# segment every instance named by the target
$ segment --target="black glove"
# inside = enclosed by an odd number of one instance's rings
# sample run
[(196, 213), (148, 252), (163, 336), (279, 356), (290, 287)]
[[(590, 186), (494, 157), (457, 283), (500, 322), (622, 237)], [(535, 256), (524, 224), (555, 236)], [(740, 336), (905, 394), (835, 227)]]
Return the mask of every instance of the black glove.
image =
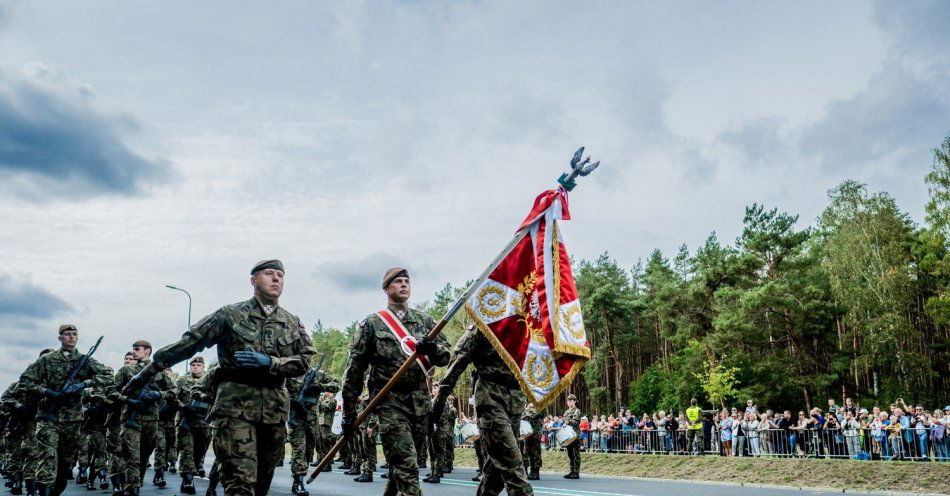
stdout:
[(150, 369), (150, 367), (147, 367), (131, 378), (122, 391), (122, 394), (126, 396), (132, 396), (143, 388), (147, 384), (151, 381), (155, 374)]
[(428, 356), (436, 353), (438, 349), (436, 341), (427, 337), (424, 337), (416, 342), (416, 350), (419, 354)]
[(342, 433), (344, 437), (350, 437), (354, 433), (354, 429), (355, 417), (350, 415), (343, 415), (341, 423)]
[(63, 394), (59, 391), (52, 389), (47, 388), (44, 392), (44, 395), (49, 398), (53, 400), (57, 400), (61, 398), (62, 398)]
[(161, 392), (159, 391), (150, 389), (143, 392), (140, 399), (146, 402), (154, 402), (161, 399)]
[(74, 383), (68, 384), (63, 390), (63, 394), (68, 395), (72, 395), (81, 393), (86, 387), (85, 382), (81, 381)]
[(265, 354), (252, 351), (238, 351), (233, 355), (239, 366), (247, 368), (268, 368), (271, 364), (271, 357)]

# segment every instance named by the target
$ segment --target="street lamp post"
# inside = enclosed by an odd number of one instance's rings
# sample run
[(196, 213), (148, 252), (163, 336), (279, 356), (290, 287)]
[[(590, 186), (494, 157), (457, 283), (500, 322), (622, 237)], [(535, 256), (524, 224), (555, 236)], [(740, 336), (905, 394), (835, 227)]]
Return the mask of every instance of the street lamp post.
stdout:
[[(192, 300), (191, 296), (189, 292), (183, 289), (171, 285), (167, 285), (164, 287), (174, 290), (180, 291), (186, 294), (188, 298), (188, 329), (192, 328), (191, 327), (191, 314)], [(185, 362), (186, 373), (189, 369), (189, 364), (187, 363), (191, 360)]]

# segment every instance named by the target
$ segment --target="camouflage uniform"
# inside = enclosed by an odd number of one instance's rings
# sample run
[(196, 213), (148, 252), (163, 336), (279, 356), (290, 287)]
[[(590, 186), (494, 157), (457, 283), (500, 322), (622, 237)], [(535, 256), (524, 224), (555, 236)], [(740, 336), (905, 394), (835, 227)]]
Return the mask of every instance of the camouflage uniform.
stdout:
[[(78, 457), (81, 433), (82, 411), (79, 395), (66, 396), (59, 400), (60, 405), (55, 419), (46, 415), (47, 410), (54, 405), (52, 400), (44, 395), (47, 390), (56, 390), (61, 387), (70, 371), (83, 354), (76, 350), (66, 350), (62, 348), (41, 357), (27, 368), (20, 378), (20, 384), (25, 393), (43, 397), (39, 402), (35, 434), (37, 445), (35, 472), (36, 483), (47, 487), (64, 488)], [(87, 387), (95, 385), (106, 386), (110, 384), (109, 370), (91, 357), (87, 364), (76, 376), (74, 380), (86, 382)]]
[(510, 496), (533, 495), (533, 490), (527, 480), (517, 440), (517, 434), (526, 400), (515, 377), (487, 339), (475, 327), (470, 327), (455, 345), (452, 359), (440, 383), (438, 403), (443, 405), (463, 371), (472, 363), (479, 374), (475, 386), (475, 405), (480, 436), (479, 441), (485, 458), (481, 472), (477, 495), (499, 495), (504, 488)]
[(105, 483), (108, 473), (110, 455), (108, 449), (106, 439), (106, 419), (113, 403), (107, 399), (107, 388), (95, 387), (84, 396), (84, 420), (82, 429), (87, 438), (87, 449), (85, 462), (88, 467), (88, 489), (95, 489), (95, 478), (98, 471), (102, 482)]
[(377, 459), (377, 453), (376, 440), (378, 425), (378, 418), (375, 412), (367, 418), (365, 423), (361, 428), (361, 434), (364, 459), (361, 469), (363, 475), (372, 476), (376, 469)]
[[(312, 437), (313, 427), (316, 422), (316, 418), (310, 416), (310, 407), (305, 413), (298, 411), (296, 416), (297, 424), (289, 433), (292, 454), (291, 471), (292, 475), (306, 474), (311, 454), (307, 450), (308, 435)], [(322, 370), (316, 372), (310, 391), (307, 395), (318, 395), (322, 392), (336, 393), (339, 389), (339, 382)], [(299, 377), (292, 380), (288, 389), (292, 398), (296, 398), (303, 383), (303, 377)]]
[[(314, 354), (311, 340), (300, 320), (278, 305), (268, 305), (255, 296), (249, 300), (223, 307), (194, 325), (178, 342), (167, 346), (156, 352), (149, 372), (156, 373), (193, 356), (204, 349), (216, 345), (219, 365), (217, 396), (211, 411), (215, 454), (221, 465), (219, 474), (227, 495), (267, 494), (276, 465), (283, 456), (290, 401), (284, 379), (303, 375)], [(270, 356), (270, 364), (264, 369), (241, 367), (235, 357), (236, 351), (252, 351)]]
[(13, 478), (13, 494), (22, 494), (22, 484), (24, 480), (30, 480), (31, 485), (34, 477), (32, 469), (34, 465), (25, 464), (28, 448), (31, 444), (27, 442), (35, 430), (36, 400), (31, 396), (25, 395), (20, 387), (18, 382), (14, 382), (3, 394), (3, 407), (7, 414), (7, 428), (12, 429), (16, 424), (16, 429), (7, 431), (3, 437), (5, 448), (4, 468)]
[(336, 437), (331, 431), (333, 419), (336, 411), (337, 402), (333, 394), (324, 394), (321, 398), (318, 409), (319, 411), (319, 428), (316, 435), (319, 439), (316, 443), (319, 450), (319, 458), (321, 459), (327, 455), (335, 442)]
[[(580, 466), (581, 462), (580, 457), (580, 441), (578, 440), (565, 447), (566, 449), (570, 464), (570, 472), (575, 475), (579, 475)], [(582, 414), (576, 406), (567, 408), (562, 417), (564, 424), (572, 427), (579, 436), (580, 430), (579, 425), (581, 420)]]
[(172, 375), (170, 368), (163, 371), (168, 375), (173, 386), (172, 389), (173, 395), (172, 399), (164, 401), (159, 405), (159, 412), (157, 438), (155, 452), (155, 466), (164, 469), (170, 466), (174, 466), (178, 456), (178, 442), (176, 430), (176, 415), (180, 406), (177, 399), (177, 379)]
[(210, 372), (205, 372), (200, 376), (195, 376), (189, 372), (181, 377), (176, 384), (176, 399), (179, 406), (177, 437), (179, 453), (178, 470), (183, 474), (195, 474), (203, 471), (203, 462), (211, 441), (210, 428), (205, 418), (206, 411), (202, 412), (196, 411), (192, 406), (192, 400), (207, 404), (207, 402), (194, 397), (196, 384)]
[[(376, 407), (383, 450), (390, 466), (385, 495), (393, 495), (400, 491), (406, 496), (420, 495), (417, 456), (414, 440), (427, 435), (427, 417), (432, 408), (425, 373), (420, 366), (413, 366), (397, 381), (391, 391)], [(372, 314), (361, 322), (349, 345), (349, 357), (344, 376), (342, 392), (344, 415), (355, 417), (356, 399), (363, 390), (364, 380), (369, 369), (368, 387), (371, 397), (375, 396), (407, 358), (397, 339), (377, 314)], [(390, 304), (390, 310), (399, 317), (409, 333), (417, 339), (423, 338), (436, 325), (431, 315)], [(433, 366), (444, 366), (450, 357), (449, 346), (443, 334), (436, 337), (437, 351), (427, 358)]]
[(454, 433), (453, 429), (455, 420), (457, 416), (457, 411), (454, 406), (447, 404), (443, 410), (442, 414), (439, 419), (432, 419), (434, 426), (432, 434), (429, 438), (429, 447), (430, 459), (432, 466), (432, 477), (440, 478), (444, 475), (443, 470), (448, 467), (451, 471), (451, 465), (454, 453), (454, 444), (452, 440)]
[(533, 404), (528, 404), (521, 418), (527, 421), (531, 424), (532, 434), (524, 439), (524, 462), (525, 470), (529, 472), (529, 477), (533, 479), (537, 477), (542, 465), (541, 448), (541, 441), (543, 413), (538, 411)]
[[(113, 458), (115, 462), (109, 470), (112, 476), (124, 475), (124, 485), (126, 489), (142, 487), (142, 481), (150, 455), (156, 449), (158, 434), (159, 401), (151, 402), (144, 402), (137, 408), (127, 405), (122, 408), (120, 439), (120, 455)], [(109, 395), (112, 400), (118, 403), (125, 403), (130, 399), (137, 399), (135, 395), (130, 398), (122, 394), (122, 389), (133, 376), (149, 365), (150, 361), (146, 359), (134, 364), (124, 366), (115, 374), (114, 385)], [(174, 401), (174, 385), (170, 377), (165, 374), (158, 374), (149, 386), (160, 392), (161, 401)], [(156, 463), (156, 469), (164, 469), (164, 467)]]
[[(363, 431), (361, 427), (360, 435), (350, 437), (346, 442), (348, 449), (348, 463), (351, 467), (346, 473), (349, 475), (356, 475), (361, 474), (361, 469), (364, 459), (363, 444)], [(365, 403), (361, 397), (359, 397), (357, 407), (357, 416), (365, 409)]]

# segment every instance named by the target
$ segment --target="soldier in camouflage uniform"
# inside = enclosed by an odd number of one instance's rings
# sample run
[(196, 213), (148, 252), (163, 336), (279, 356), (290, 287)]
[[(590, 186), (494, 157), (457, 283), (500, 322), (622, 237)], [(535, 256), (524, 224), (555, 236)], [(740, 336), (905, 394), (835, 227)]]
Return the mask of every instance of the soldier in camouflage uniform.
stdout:
[[(377, 452), (376, 439), (378, 424), (378, 418), (375, 412), (372, 412), (360, 429), (360, 439), (362, 444), (363, 460), (361, 468), (361, 475), (353, 479), (357, 482), (373, 482), (373, 475), (376, 469)], [(369, 399), (365, 392), (360, 397), (362, 405), (365, 407)]]
[[(169, 376), (163, 373), (152, 377), (149, 387), (139, 393), (129, 395), (123, 394), (123, 389), (135, 375), (151, 365), (152, 344), (145, 340), (139, 340), (133, 343), (132, 350), (137, 361), (135, 364), (124, 366), (115, 374), (114, 383), (109, 395), (113, 401), (124, 405), (120, 419), (121, 455), (113, 458), (114, 463), (110, 470), (114, 486), (122, 487), (126, 495), (135, 494), (141, 486), (150, 455), (155, 450), (158, 438), (159, 402), (175, 401), (174, 384)], [(164, 467), (156, 463), (153, 484), (165, 488)]]
[(216, 344), (220, 366), (217, 396), (213, 407), (214, 451), (220, 463), (221, 482), (227, 495), (267, 495), (277, 462), (283, 457), (290, 400), (284, 380), (305, 374), (314, 354), (313, 344), (300, 319), (278, 305), (284, 282), (283, 264), (278, 260), (265, 260), (252, 267), (250, 281), (254, 289), (254, 296), (249, 300), (226, 306), (199, 321), (176, 343), (164, 347), (155, 354), (154, 360), (128, 387), (129, 391), (140, 390), (154, 375)]
[[(346, 441), (347, 451), (347, 462), (350, 467), (344, 474), (347, 475), (362, 475), (362, 466), (364, 459), (362, 434), (362, 430), (359, 435), (350, 436)], [(364, 410), (365, 406), (361, 395), (356, 399), (357, 403), (357, 416)]]
[(203, 461), (211, 441), (210, 430), (205, 418), (210, 407), (209, 403), (194, 399), (194, 387), (205, 375), (205, 362), (202, 356), (192, 358), (189, 362), (189, 373), (179, 378), (176, 384), (176, 401), (179, 407), (177, 422), (177, 438), (180, 458), (178, 464), (182, 480), (179, 492), (186, 494), (196, 494), (193, 479), (195, 475), (204, 477)]
[[(319, 451), (318, 459), (322, 459), (329, 452), (335, 442), (335, 435), (332, 434), (331, 430), (334, 414), (335, 416), (337, 402), (333, 393), (325, 392), (321, 397), (318, 408), (319, 412), (318, 418), (319, 426), (314, 435), (318, 438), (317, 444)], [(332, 463), (328, 463), (322, 471), (328, 472), (332, 470)]]
[[(213, 364), (206, 372), (194, 385), (192, 389), (192, 400), (201, 403), (209, 405), (213, 405), (216, 398), (218, 385), (217, 374), (220, 369), (216, 364)], [(212, 466), (208, 474), (209, 484), (205, 494), (208, 496), (217, 496), (216, 490), (219, 480), (220, 463), (216, 456)], [(211, 419), (211, 415), (209, 411), (206, 415), (206, 421)]]
[[(71, 369), (84, 356), (75, 348), (78, 341), (78, 330), (74, 325), (66, 324), (59, 327), (59, 339), (62, 344), (60, 349), (42, 356), (21, 375), (19, 383), (25, 393), (43, 397), (39, 402), (35, 434), (38, 445), (35, 472), (35, 488), (40, 496), (62, 492), (65, 488), (76, 460), (81, 433), (82, 411), (80, 400), (84, 388), (95, 385), (106, 386), (110, 381), (108, 369), (91, 357), (69, 386), (64, 388), (64, 383)], [(55, 414), (48, 414), (56, 409)]]
[[(118, 400), (117, 396), (113, 392), (114, 387), (108, 387), (105, 392), (106, 398), (110, 405), (109, 412), (105, 420), (107, 456), (106, 463), (107, 471), (111, 476), (113, 487), (113, 494), (120, 495), (124, 493), (125, 461), (122, 455), (122, 440), (121, 436), (122, 426), (122, 415), (124, 402)], [(138, 361), (134, 352), (130, 351), (124, 355), (123, 367), (137, 364)], [(116, 474), (121, 474), (121, 480)]]
[(177, 382), (179, 378), (175, 376), (171, 369), (167, 369), (163, 372), (169, 377), (173, 386), (173, 390), (175, 394), (171, 400), (160, 402), (159, 406), (158, 427), (154, 459), (156, 467), (173, 473), (177, 472), (176, 463), (178, 455), (178, 446), (176, 428), (176, 418), (179, 408), (177, 397)]
[(475, 405), (480, 436), (479, 441), (485, 457), (482, 467), (477, 496), (497, 495), (506, 489), (510, 496), (533, 495), (533, 490), (527, 479), (517, 441), (517, 435), (526, 400), (517, 380), (504, 361), (484, 335), (474, 326), (470, 326), (455, 345), (452, 359), (440, 383), (440, 392), (436, 401), (435, 412), (441, 416), (447, 399), (464, 370), (471, 364), (479, 372), (475, 388)]
[[(433, 483), (439, 483), (441, 478), (444, 474), (445, 469), (449, 466), (451, 457), (454, 453), (454, 446), (452, 442), (454, 423), (457, 416), (457, 411), (454, 405), (454, 397), (450, 394), (439, 418), (430, 418), (433, 424), (432, 434), (429, 438), (430, 458), (432, 465), (432, 472), (423, 479), (424, 482)], [(438, 396), (439, 385), (433, 385), (433, 404)]]
[[(565, 411), (562, 417), (565, 426), (571, 426), (579, 436), (580, 430), (579, 424), (582, 416), (580, 411), (576, 406), (576, 397), (573, 393), (567, 396), (567, 403), (568, 407)], [(564, 475), (565, 478), (572, 479), (578, 479), (581, 461), (580, 458), (580, 441), (577, 440), (567, 446), (566, 449), (570, 465), (570, 472)]]
[(526, 420), (530, 423), (532, 430), (531, 435), (525, 438), (523, 442), (524, 449), (523, 454), (525, 470), (528, 472), (528, 480), (539, 480), (539, 471), (542, 465), (541, 448), (541, 441), (543, 413), (538, 411), (533, 404), (528, 403), (522, 416), (522, 420)]
[(112, 407), (112, 403), (107, 396), (108, 387), (95, 387), (90, 389), (84, 397), (84, 418), (82, 430), (87, 439), (87, 447), (85, 463), (88, 468), (88, 477), (85, 482), (87, 490), (96, 490), (96, 477), (98, 476), (100, 489), (105, 489), (109, 488), (108, 479), (109, 456), (106, 440), (106, 425), (105, 421)]
[[(425, 436), (427, 431), (427, 417), (431, 410), (426, 371), (416, 364), (394, 383), (390, 393), (376, 406), (383, 449), (389, 464), (389, 477), (384, 495), (391, 496), (400, 492), (405, 496), (421, 495), (414, 437)], [(407, 356), (400, 343), (378, 314), (374, 313), (362, 321), (350, 342), (348, 362), (344, 374), (342, 393), (343, 401), (343, 431), (346, 436), (354, 435), (353, 426), (356, 416), (356, 399), (363, 390), (367, 369), (369, 374), (367, 386), (371, 396), (375, 396), (406, 360)], [(451, 356), (448, 343), (441, 333), (434, 339), (428, 339), (427, 334), (436, 324), (430, 315), (409, 308), (408, 302), (411, 291), (408, 271), (401, 268), (391, 268), (383, 277), (382, 286), (388, 297), (388, 309), (402, 324), (415, 340), (415, 350), (433, 366), (444, 366)]]
[(296, 425), (292, 427), (289, 437), (292, 451), (291, 471), (293, 479), (291, 492), (298, 496), (308, 496), (303, 480), (307, 471), (309, 456), (307, 449), (308, 436), (312, 436), (312, 426), (318, 421), (310, 416), (311, 404), (317, 403), (317, 397), (323, 392), (334, 393), (339, 390), (339, 382), (321, 369), (315, 373), (312, 383), (304, 393), (304, 402), (298, 402), (297, 398), (303, 383), (303, 377), (294, 378), (290, 381), (289, 394), (293, 398), (291, 408), (295, 410), (295, 417)]

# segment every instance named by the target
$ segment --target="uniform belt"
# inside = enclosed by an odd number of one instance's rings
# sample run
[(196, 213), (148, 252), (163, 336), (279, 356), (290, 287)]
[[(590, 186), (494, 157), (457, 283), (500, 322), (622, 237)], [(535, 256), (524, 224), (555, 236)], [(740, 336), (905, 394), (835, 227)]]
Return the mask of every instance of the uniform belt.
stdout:
[(254, 387), (269, 388), (279, 389), (285, 387), (285, 379), (271, 376), (259, 373), (253, 373), (241, 370), (232, 369), (230, 370), (220, 370), (216, 378), (221, 382), (230, 382), (237, 383)]

